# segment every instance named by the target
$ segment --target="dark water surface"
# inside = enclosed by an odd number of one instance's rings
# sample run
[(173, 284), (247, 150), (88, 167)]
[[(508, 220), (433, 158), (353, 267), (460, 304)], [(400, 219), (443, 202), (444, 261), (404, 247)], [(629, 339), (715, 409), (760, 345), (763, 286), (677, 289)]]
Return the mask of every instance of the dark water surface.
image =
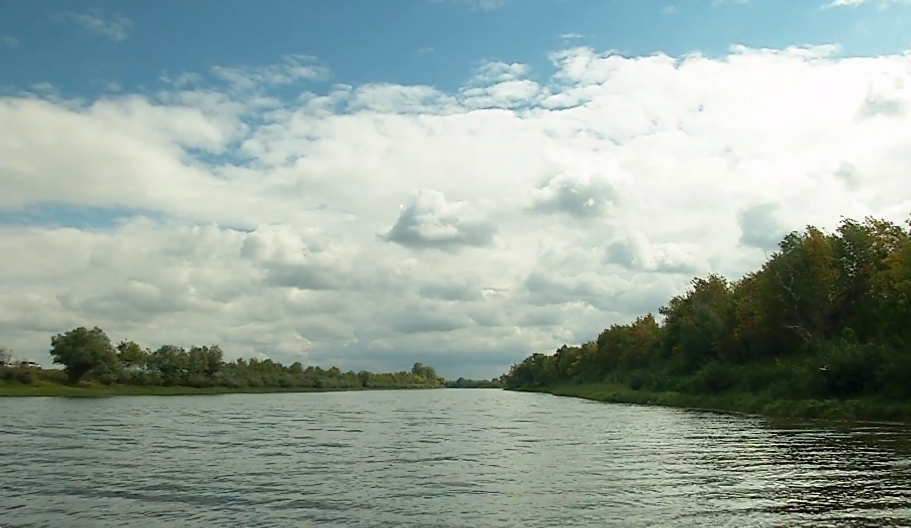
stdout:
[(568, 398), (487, 390), (423, 391), (173, 397), (122, 397), (107, 399), (0, 399), (0, 527), (74, 528), (255, 527), (416, 527), (439, 528), (523, 527), (596, 527), (911, 526), (911, 430), (871, 426), (841, 430), (773, 426), (762, 420), (665, 409), (601, 404)]

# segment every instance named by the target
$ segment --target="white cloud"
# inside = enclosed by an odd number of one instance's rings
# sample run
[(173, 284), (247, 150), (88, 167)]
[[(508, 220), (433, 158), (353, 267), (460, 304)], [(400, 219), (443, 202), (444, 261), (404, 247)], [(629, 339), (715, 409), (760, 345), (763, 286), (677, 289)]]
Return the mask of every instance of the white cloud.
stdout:
[(711, 271), (711, 265), (702, 255), (703, 251), (698, 245), (674, 242), (659, 244), (652, 243), (644, 233), (635, 229), (631, 229), (607, 245), (605, 256), (606, 262), (618, 265), (629, 270), (656, 272), (671, 274), (678, 273), (689, 277), (703, 275)]
[(911, 1), (907, 0), (833, 0), (833, 1), (823, 6), (823, 8), (844, 7), (856, 7), (865, 4), (870, 4), (874, 3), (878, 4), (881, 9), (893, 4), (911, 4)]
[(738, 213), (738, 224), (741, 230), (740, 243), (744, 246), (758, 248), (770, 253), (776, 250), (779, 242), (790, 230), (784, 227), (776, 216), (778, 208), (777, 204), (770, 202), (749, 206)]
[(12, 36), (2, 36), (0, 39), (7, 47), (11, 48), (15, 48), (19, 46), (20, 42), (18, 39)]
[(132, 21), (127, 17), (117, 14), (110, 17), (106, 16), (103, 11), (97, 9), (93, 9), (83, 13), (70, 12), (60, 13), (54, 16), (59, 21), (65, 21), (73, 23), (79, 26), (86, 31), (108, 38), (116, 42), (124, 40), (129, 36), (129, 32), (133, 26)]
[(608, 158), (594, 164), (595, 158), (578, 158), (565, 156), (561, 159), (554, 159), (537, 187), (530, 192), (532, 196), (531, 200), (530, 211), (546, 214), (559, 214), (578, 219), (589, 219), (603, 216), (609, 213), (617, 198), (614, 180), (618, 180), (623, 177), (619, 168)]
[(526, 65), (518, 63), (508, 63), (497, 61), (492, 61), (483, 64), (477, 68), (473, 79), (474, 84), (485, 85), (518, 80), (527, 76), (531, 69)]
[(442, 192), (430, 189), (421, 189), (412, 195), (406, 205), (402, 207), (398, 220), (383, 236), (384, 240), (417, 250), (433, 248), (448, 251), (454, 251), (462, 247), (482, 247), (492, 245), (496, 229), (494, 225), (479, 215), (473, 214), (465, 203), (449, 203)]
[(858, 218), (868, 214), (902, 221), (911, 211), (907, 174), (911, 171), (911, 55), (839, 58), (836, 46), (775, 50), (734, 47), (726, 57), (626, 57), (579, 47), (553, 52), (554, 74), (507, 61), (483, 64), (463, 87), (450, 93), (430, 86), (385, 84), (333, 85), (317, 95), (302, 85), (291, 100), (270, 96), (269, 83), (312, 81), (313, 59), (281, 59), (277, 65), (223, 68), (168, 81), (154, 97), (118, 92), (85, 103), (42, 93), (0, 97), (0, 210), (9, 213), (48, 204), (101, 208), (124, 217), (103, 228), (72, 228), (66, 212), (56, 218), (63, 227), (0, 225), (4, 272), (0, 280), (0, 343), (41, 360), (51, 334), (80, 325), (102, 325), (115, 339), (131, 337), (150, 345), (221, 342), (230, 356), (264, 353), (283, 361), (337, 363), (344, 368), (402, 368), (419, 359), (450, 375), (495, 375), (526, 354), (593, 337), (605, 326), (654, 309), (685, 287), (692, 275), (714, 271), (734, 277), (759, 265), (780, 234), (812, 224), (832, 229), (842, 215)]
[[(239, 90), (246, 91), (266, 86), (279, 85), (288, 85), (301, 80), (319, 81), (328, 80), (331, 76), (331, 72), (325, 67), (315, 64), (315, 59), (309, 56), (296, 54), (283, 57), (281, 63), (262, 67), (252, 67), (248, 66), (236, 67), (223, 67), (217, 66), (212, 68), (212, 74)], [(178, 82), (189, 82), (188, 77), (178, 77)]]

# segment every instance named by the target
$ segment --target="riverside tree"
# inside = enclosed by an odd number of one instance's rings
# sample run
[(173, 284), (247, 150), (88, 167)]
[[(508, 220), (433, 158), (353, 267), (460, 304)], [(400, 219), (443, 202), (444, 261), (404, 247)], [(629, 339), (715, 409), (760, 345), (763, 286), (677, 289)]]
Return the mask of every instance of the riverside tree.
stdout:
[(84, 376), (90, 372), (103, 370), (111, 371), (117, 362), (116, 352), (110, 340), (103, 330), (97, 327), (90, 330), (84, 327), (79, 327), (62, 334), (58, 334), (52, 337), (50, 354), (53, 358), (53, 363), (63, 365), (68, 379), (71, 383), (76, 383)]
[(715, 275), (694, 279), (689, 289), (659, 309), (660, 321), (649, 313), (628, 324), (611, 325), (592, 341), (576, 346), (563, 346), (551, 355), (536, 353), (512, 367), (504, 379), (508, 388), (527, 388), (582, 383), (609, 383), (639, 389), (697, 394), (762, 394), (775, 399), (812, 399), (876, 397), (911, 401), (911, 385), (907, 378), (911, 368), (911, 232), (904, 226), (868, 217), (862, 222), (845, 219), (831, 235), (813, 227), (787, 235), (759, 270), (734, 281)]
[(4, 381), (29, 384), (36, 380), (55, 383), (87, 381), (104, 383), (147, 386), (218, 387), (234, 389), (344, 390), (369, 388), (386, 389), (436, 388), (445, 386), (445, 380), (431, 367), (420, 364), (408, 371), (382, 373), (343, 371), (335, 366), (326, 369), (316, 366), (304, 367), (299, 361), (287, 366), (271, 359), (245, 358), (227, 361), (221, 348), (217, 345), (192, 346), (188, 348), (170, 344), (163, 345), (154, 350), (129, 340), (120, 341), (115, 347), (102, 329), (80, 327), (52, 337), (50, 353), (55, 364), (64, 365), (63, 371), (50, 369), (34, 372), (28, 369), (3, 369), (5, 375), (0, 377), (0, 386)]

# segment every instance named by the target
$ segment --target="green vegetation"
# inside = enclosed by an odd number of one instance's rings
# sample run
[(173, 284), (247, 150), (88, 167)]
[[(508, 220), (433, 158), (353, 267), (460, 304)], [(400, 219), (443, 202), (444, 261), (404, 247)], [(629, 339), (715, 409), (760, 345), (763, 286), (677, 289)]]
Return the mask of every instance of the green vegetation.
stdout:
[[(207, 395), (243, 393), (315, 392), (326, 392), (360, 390), (365, 388), (329, 388), (319, 389), (303, 387), (247, 387), (231, 388), (218, 386), (206, 387), (168, 386), (142, 386), (122, 384), (107, 385), (95, 382), (85, 382), (75, 385), (53, 381), (36, 376), (35, 380), (27, 384), (12, 382), (13, 383), (0, 382), (0, 397), (98, 397), (121, 396), (139, 396), (143, 395), (156, 396)], [(424, 387), (405, 387), (409, 388), (426, 388)]]
[(156, 350), (144, 349), (133, 341), (123, 341), (114, 346), (102, 329), (81, 327), (52, 337), (50, 353), (55, 364), (63, 365), (63, 369), (43, 369), (11, 363), (9, 351), (0, 348), (0, 396), (77, 396), (211, 394), (234, 392), (271, 392), (443, 388), (446, 381), (431, 367), (416, 362), (410, 372), (381, 373), (361, 372), (342, 372), (337, 368), (303, 367), (298, 361), (288, 367), (271, 360), (241, 359), (227, 363), (219, 346), (193, 346), (188, 350), (172, 345), (162, 346)]
[(890, 222), (868, 218), (862, 222), (844, 220), (833, 235), (812, 227), (787, 235), (761, 269), (733, 282), (717, 275), (694, 279), (690, 289), (660, 309), (661, 322), (650, 313), (629, 324), (610, 326), (593, 341), (577, 346), (563, 346), (552, 355), (535, 354), (511, 368), (505, 379), (506, 389), (531, 390), (607, 401), (710, 408), (782, 416), (911, 421), (911, 232)]
[(455, 380), (447, 380), (444, 385), (448, 388), (503, 388), (503, 383), (501, 378), (494, 378), (490, 380), (475, 380), (461, 377)]

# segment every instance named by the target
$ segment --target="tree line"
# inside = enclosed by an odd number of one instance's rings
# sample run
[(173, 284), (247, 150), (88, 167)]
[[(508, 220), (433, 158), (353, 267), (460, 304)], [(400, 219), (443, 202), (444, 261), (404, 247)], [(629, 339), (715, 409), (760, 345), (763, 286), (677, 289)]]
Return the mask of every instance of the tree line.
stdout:
[(576, 346), (563, 346), (551, 355), (536, 353), (512, 367), (503, 379), (508, 389), (529, 389), (588, 383), (613, 384), (635, 390), (674, 392), (699, 395), (758, 394), (779, 400), (877, 398), (899, 401), (911, 401), (911, 230), (894, 223), (867, 217), (863, 222), (845, 218), (831, 235), (812, 226), (787, 234), (759, 270), (732, 282), (716, 274), (693, 279), (689, 289), (659, 309), (657, 317), (649, 312), (628, 324), (613, 324), (592, 341)]
[(448, 388), (503, 388), (503, 383), (502, 376), (488, 380), (484, 379), (471, 379), (460, 377), (455, 380), (447, 380), (444, 385)]
[[(415, 363), (410, 371), (383, 373), (343, 371), (336, 367), (326, 369), (316, 366), (304, 367), (299, 361), (287, 366), (270, 359), (242, 358), (227, 362), (219, 345), (193, 346), (188, 349), (173, 345), (165, 345), (156, 349), (144, 348), (134, 341), (121, 341), (115, 345), (101, 328), (80, 327), (51, 337), (50, 353), (54, 363), (64, 366), (62, 370), (0, 365), (0, 380), (28, 384), (45, 381), (76, 385), (86, 382), (94, 382), (106, 385), (118, 384), (144, 386), (222, 387), (231, 389), (270, 388), (327, 390), (336, 389), (360, 389), (435, 388), (445, 386), (446, 380), (437, 374), (433, 367)], [(1, 353), (5, 364), (11, 358), (7, 349)]]

